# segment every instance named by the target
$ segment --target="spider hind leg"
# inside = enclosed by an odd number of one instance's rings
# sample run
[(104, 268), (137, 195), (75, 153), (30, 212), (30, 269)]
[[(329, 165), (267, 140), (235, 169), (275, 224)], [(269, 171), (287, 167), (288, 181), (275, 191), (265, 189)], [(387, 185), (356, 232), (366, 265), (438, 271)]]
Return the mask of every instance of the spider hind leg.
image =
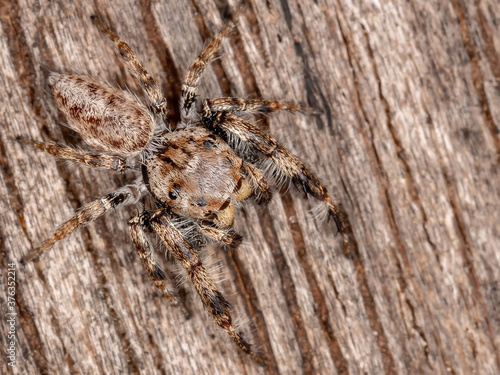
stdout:
[(114, 155), (109, 155), (102, 153), (96, 153), (75, 149), (62, 144), (48, 143), (32, 140), (21, 137), (17, 137), (17, 140), (25, 144), (30, 145), (46, 152), (56, 157), (76, 162), (92, 168), (97, 168), (108, 169), (117, 172), (123, 172), (130, 168), (124, 158)]

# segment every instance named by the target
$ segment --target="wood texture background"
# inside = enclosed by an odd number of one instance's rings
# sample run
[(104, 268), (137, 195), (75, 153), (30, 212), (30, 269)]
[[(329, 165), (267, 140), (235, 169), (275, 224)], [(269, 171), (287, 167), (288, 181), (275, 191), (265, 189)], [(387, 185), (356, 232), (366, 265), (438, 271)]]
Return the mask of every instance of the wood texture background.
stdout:
[[(235, 310), (252, 319), (254, 341), (269, 358), (268, 374), (500, 374), (500, 134), (500, 3), (496, 0), (345, 1), (341, 0), (253, 0), (224, 46), (224, 53), (205, 76), (200, 92), (202, 97), (229, 95), (276, 98), (309, 104), (324, 111), (318, 118), (287, 114), (271, 115), (267, 121), (284, 144), (311, 166), (346, 209), (352, 229), (352, 252), (345, 255), (334, 235), (332, 223), (319, 225), (307, 214), (313, 205), (294, 192), (276, 197), (266, 211), (246, 206), (239, 216), (239, 226), (247, 235), (247, 245), (235, 253), (218, 250), (213, 256), (223, 264), (226, 280), (221, 283)], [(7, 263), (15, 263), (18, 278), (16, 300), (18, 310), (16, 374), (54, 373), (231, 374), (262, 374), (267, 372), (240, 353), (209, 320), (189, 285), (182, 286), (194, 316), (189, 321), (167, 304), (148, 278), (128, 238), (126, 221), (137, 209), (131, 206), (111, 213), (51, 249), (37, 261), (23, 266), (20, 260), (85, 203), (134, 179), (132, 174), (120, 175), (73, 166), (12, 141), (17, 135), (82, 144), (71, 132), (59, 126), (60, 118), (44, 85), (43, 67), (59, 71), (76, 71), (137, 91), (137, 86), (108, 42), (91, 23), (89, 16), (97, 13), (135, 49), (161, 83), (173, 112), (183, 75), (209, 37), (222, 27), (227, 1), (75, 1), (1, 1), (0, 57), (1, 123), (0, 165), (1, 285), (5, 286)], [(6, 340), (8, 325), (3, 317), (0, 326), (2, 349)], [(5, 311), (6, 287), (1, 287), (0, 300)]]

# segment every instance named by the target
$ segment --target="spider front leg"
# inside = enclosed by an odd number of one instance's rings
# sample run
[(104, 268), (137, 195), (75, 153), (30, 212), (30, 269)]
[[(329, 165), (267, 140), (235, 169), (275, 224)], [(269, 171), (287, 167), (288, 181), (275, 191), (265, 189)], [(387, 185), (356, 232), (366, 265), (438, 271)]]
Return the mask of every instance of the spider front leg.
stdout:
[[(171, 303), (173, 305), (181, 309), (186, 316), (189, 316), (188, 312), (179, 299), (175, 295), (170, 286), (167, 274), (158, 264), (154, 254), (154, 250), (142, 228), (140, 215), (137, 215), (129, 220), (129, 233), (132, 241), (148, 273), (154, 284), (160, 291)], [(142, 215), (147, 215), (147, 213), (143, 213)]]
[(226, 332), (236, 344), (241, 349), (253, 358), (257, 362), (262, 363), (263, 359), (259, 357), (252, 351), (249, 343), (245, 341), (241, 332), (237, 331), (233, 324), (231, 315), (229, 310), (230, 306), (216, 286), (212, 278), (209, 274), (199, 258), (197, 250), (183, 237), (181, 233), (173, 224), (165, 210), (161, 209), (155, 211), (145, 212), (139, 215), (137, 219), (141, 226), (152, 229), (160, 238), (178, 263), (184, 267), (190, 280), (195, 288), (205, 308), (211, 316), (214, 322)]
[(120, 55), (128, 65), (130, 70), (139, 83), (148, 99), (155, 113), (165, 117), (167, 110), (167, 103), (157, 83), (151, 74), (147, 70), (127, 43), (126, 43), (110, 30), (104, 26), (104, 25), (97, 16), (92, 16), (91, 18), (95, 25), (109, 37), (114, 43)]
[(259, 99), (244, 99), (233, 97), (221, 97), (219, 98), (205, 99), (203, 106), (203, 110), (213, 112), (229, 112), (234, 113), (234, 112), (257, 113), (268, 113), (282, 110), (292, 112), (299, 112), (305, 114), (317, 114), (317, 112), (311, 108), (288, 102), (282, 102), (273, 100)]
[(21, 137), (17, 137), (17, 140), (25, 144), (31, 145), (56, 157), (76, 162), (94, 168), (108, 169), (117, 172), (123, 172), (130, 168), (126, 163), (125, 159), (119, 156), (114, 156), (97, 153), (93, 153), (72, 148), (65, 145), (51, 143), (39, 142)]
[[(329, 214), (335, 221), (338, 231), (344, 233), (346, 228), (340, 212), (325, 188), (319, 180), (299, 159), (276, 141), (271, 135), (252, 124), (230, 113), (213, 113), (205, 110), (204, 115), (204, 121), (208, 128), (216, 132), (221, 130), (234, 136), (247, 143), (262, 153), (268, 160), (270, 164), (270, 168), (274, 175), (279, 179), (283, 177), (291, 179), (297, 187), (303, 190), (306, 195), (310, 194), (317, 199), (321, 201), (326, 205)], [(346, 234), (344, 236), (344, 244), (348, 242)]]
[(135, 180), (133, 184), (122, 187), (83, 206), (73, 217), (58, 228), (52, 237), (47, 240), (37, 249), (27, 255), (23, 260), (30, 261), (41, 255), (44, 251), (49, 249), (57, 242), (67, 237), (78, 228), (86, 225), (95, 220), (109, 211), (121, 205), (129, 204), (135, 202), (145, 193), (146, 189), (142, 180)]
[(223, 28), (205, 47), (195, 62), (191, 66), (184, 79), (181, 90), (180, 108), (181, 108), (183, 119), (188, 119), (194, 117), (196, 110), (196, 99), (199, 82), (207, 66), (214, 60), (222, 42), (223, 38), (227, 36), (235, 25), (234, 21), (246, 6), (240, 5), (232, 19)]

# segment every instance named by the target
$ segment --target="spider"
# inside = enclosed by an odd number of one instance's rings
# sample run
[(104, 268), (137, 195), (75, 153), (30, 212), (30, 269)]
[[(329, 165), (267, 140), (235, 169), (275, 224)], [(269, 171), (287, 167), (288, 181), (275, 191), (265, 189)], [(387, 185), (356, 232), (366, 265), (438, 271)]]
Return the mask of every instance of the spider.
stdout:
[(291, 181), (306, 194), (319, 200), (333, 219), (339, 232), (345, 232), (345, 224), (336, 205), (318, 178), (295, 156), (282, 146), (266, 131), (240, 117), (240, 113), (267, 113), (280, 110), (295, 112), (307, 112), (306, 108), (292, 103), (259, 99), (255, 100), (226, 97), (207, 99), (202, 102), (201, 111), (197, 109), (197, 86), (208, 64), (216, 57), (222, 41), (233, 29), (236, 16), (208, 43), (185, 76), (180, 95), (181, 119), (173, 125), (167, 117), (167, 103), (156, 81), (129, 46), (101, 22), (98, 17), (92, 16), (93, 23), (111, 39), (127, 66), (142, 88), (148, 107), (127, 91), (122, 91), (84, 76), (51, 72), (48, 76), (48, 83), (57, 106), (65, 115), (69, 124), (94, 151), (86, 151), (59, 144), (41, 142), (18, 137), (20, 141), (42, 150), (56, 157), (80, 163), (89, 167), (106, 169), (116, 172), (134, 170), (142, 172), (135, 181), (85, 205), (38, 248), (26, 256), (27, 261), (34, 259), (79, 228), (88, 224), (116, 207), (136, 203), (144, 196), (151, 195), (157, 209), (144, 210), (131, 218), (128, 223), (130, 237), (153, 283), (172, 304), (182, 308), (175, 291), (171, 289), (166, 272), (158, 265), (150, 238), (157, 236), (173, 259), (182, 266), (213, 321), (227, 333), (237, 346), (258, 362), (264, 361), (254, 351), (234, 324), (230, 312), (230, 306), (200, 259), (198, 249), (209, 240), (235, 249), (243, 238), (232, 228), (235, 212), (240, 202), (252, 198), (260, 207), (268, 204), (272, 196), (270, 187), (261, 169), (266, 170), (274, 179)]

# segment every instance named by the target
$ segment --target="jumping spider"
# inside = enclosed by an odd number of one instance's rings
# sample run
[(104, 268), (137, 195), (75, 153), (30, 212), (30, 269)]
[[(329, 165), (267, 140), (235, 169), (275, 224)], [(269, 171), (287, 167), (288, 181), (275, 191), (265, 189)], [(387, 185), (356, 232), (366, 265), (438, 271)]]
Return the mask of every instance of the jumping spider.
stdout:
[[(155, 285), (172, 304), (179, 305), (178, 296), (169, 288), (167, 275), (157, 263), (147, 232), (155, 233), (178, 264), (184, 267), (205, 308), (215, 321), (240, 348), (257, 361), (261, 360), (233, 324), (229, 305), (200, 260), (197, 248), (199, 244), (180, 223), (179, 218), (187, 218), (195, 228), (198, 236), (225, 245), (237, 247), (242, 237), (231, 228), (237, 203), (253, 197), (258, 205), (266, 205), (271, 199), (270, 187), (259, 166), (271, 172), (272, 177), (291, 181), (307, 195), (311, 195), (322, 203), (335, 222), (339, 232), (344, 231), (344, 223), (335, 204), (317, 177), (295, 156), (282, 146), (265, 130), (239, 117), (236, 113), (265, 113), (280, 110), (304, 112), (305, 108), (295, 104), (270, 100), (248, 100), (226, 97), (203, 100), (200, 114), (196, 110), (197, 85), (206, 67), (216, 56), (223, 38), (229, 34), (234, 25), (234, 17), (204, 49), (186, 74), (180, 95), (181, 120), (173, 127), (166, 115), (166, 101), (154, 79), (128, 45), (103, 25), (97, 17), (92, 17), (93, 21), (114, 43), (119, 53), (141, 86), (149, 105), (149, 109), (134, 96), (85, 76), (54, 73), (49, 73), (48, 82), (57, 106), (65, 115), (69, 124), (95, 152), (84, 151), (59, 144), (46, 143), (20, 138), (23, 142), (45, 151), (54, 156), (97, 168), (102, 168), (117, 172), (141, 168), (142, 176), (129, 185), (124, 186), (84, 206), (37, 249), (27, 256), (25, 260), (32, 260), (77, 229), (95, 220), (110, 210), (119, 206), (138, 202), (140, 198), (150, 193), (158, 209), (144, 211), (128, 220), (130, 236), (143, 263)], [(201, 121), (195, 120), (201, 114)]]

